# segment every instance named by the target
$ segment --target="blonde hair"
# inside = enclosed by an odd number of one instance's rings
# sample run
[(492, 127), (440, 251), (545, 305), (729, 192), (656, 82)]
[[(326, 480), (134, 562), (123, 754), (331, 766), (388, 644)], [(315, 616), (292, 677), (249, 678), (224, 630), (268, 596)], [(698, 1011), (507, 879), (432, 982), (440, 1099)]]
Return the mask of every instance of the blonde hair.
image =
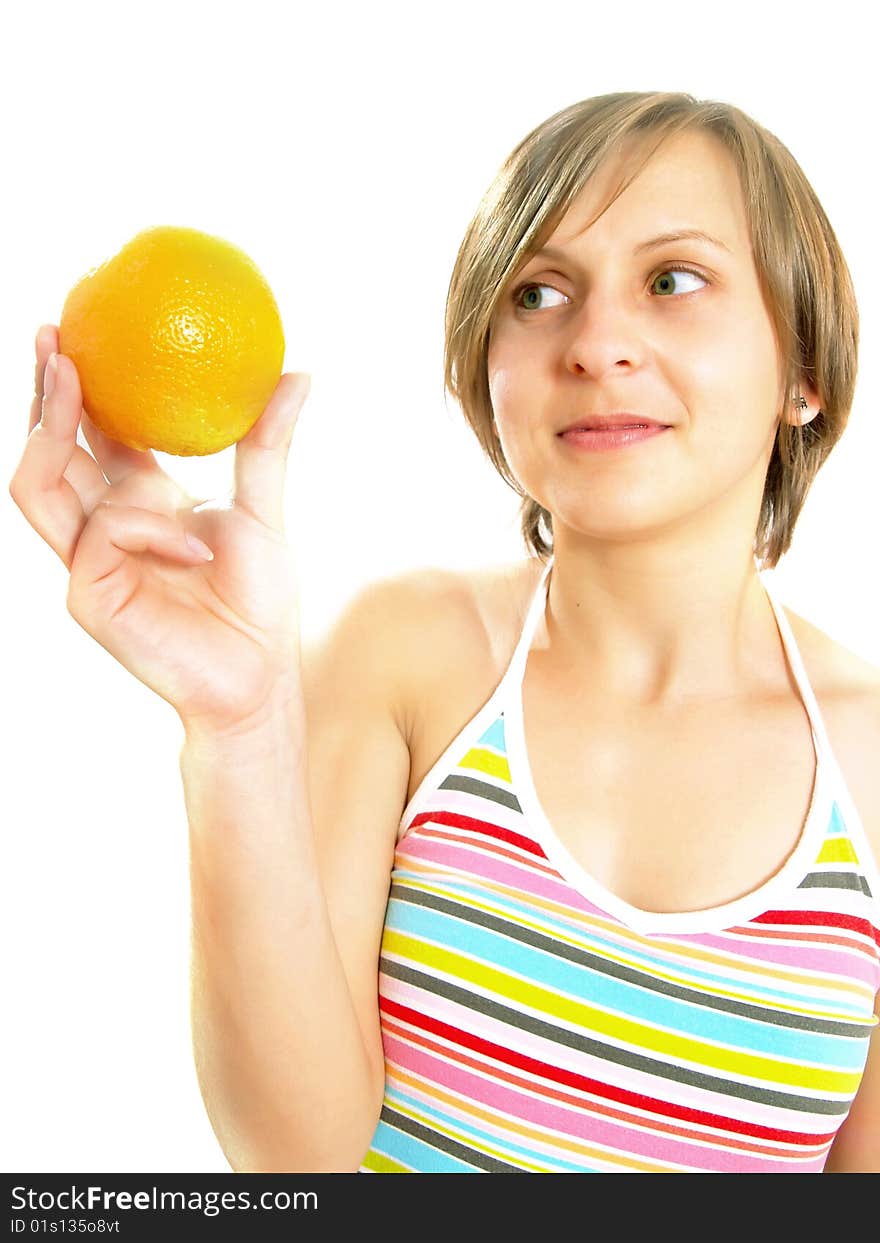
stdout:
[(445, 317), (444, 387), (457, 402), (492, 465), (521, 498), (521, 531), (526, 547), (544, 561), (553, 549), (541, 528), (552, 538), (552, 515), (524, 491), (510, 471), (494, 431), (487, 365), (490, 326), (498, 301), (511, 278), (548, 237), (568, 207), (598, 169), (632, 135), (657, 137), (605, 208), (623, 192), (664, 140), (686, 129), (701, 129), (719, 138), (735, 161), (741, 183), (756, 267), (784, 363), (786, 403), (799, 389), (802, 376), (817, 390), (821, 412), (807, 424), (793, 425), (780, 415), (777, 435), (767, 472), (754, 543), (755, 554), (766, 567), (774, 567), (790, 546), (794, 527), (814, 478), (843, 432), (852, 406), (856, 378), (859, 328), (858, 309), (849, 270), (829, 220), (798, 162), (775, 136), (733, 105), (680, 93), (621, 92), (586, 99), (557, 112), (532, 130), (509, 154), (479, 204), (460, 245), (448, 289)]

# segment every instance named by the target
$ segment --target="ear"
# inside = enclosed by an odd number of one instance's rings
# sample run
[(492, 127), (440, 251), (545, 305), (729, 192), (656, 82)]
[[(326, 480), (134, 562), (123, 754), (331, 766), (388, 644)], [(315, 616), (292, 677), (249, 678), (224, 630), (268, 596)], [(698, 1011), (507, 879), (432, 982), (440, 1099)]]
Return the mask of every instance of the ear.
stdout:
[(812, 421), (820, 412), (820, 405), (818, 395), (815, 389), (806, 382), (802, 380), (799, 390), (793, 394), (783, 416), (788, 423), (802, 426)]

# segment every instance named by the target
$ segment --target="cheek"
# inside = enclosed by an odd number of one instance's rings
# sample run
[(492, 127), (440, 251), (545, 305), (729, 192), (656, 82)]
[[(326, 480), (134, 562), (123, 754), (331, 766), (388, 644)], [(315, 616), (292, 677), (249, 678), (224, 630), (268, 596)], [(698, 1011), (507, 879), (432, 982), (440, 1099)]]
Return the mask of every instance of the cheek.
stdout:
[(712, 324), (702, 324), (696, 338), (689, 340), (687, 352), (676, 356), (681, 364), (673, 381), (694, 418), (702, 413), (702, 424), (720, 435), (736, 439), (738, 430), (741, 437), (743, 419), (763, 435), (765, 420), (772, 419), (777, 406), (780, 378), (778, 352), (772, 327), (762, 309), (747, 308), (732, 318), (726, 316)]
[(517, 393), (521, 391), (521, 378), (517, 378), (514, 368), (507, 364), (500, 351), (495, 351), (494, 356), (490, 350), (488, 361), (488, 386), (491, 400), (496, 416), (500, 416), (515, 403)]
[(779, 352), (772, 321), (756, 290), (753, 296), (742, 299), (730, 308), (714, 334), (714, 345), (707, 343), (708, 357), (719, 381), (725, 377), (733, 389), (749, 390), (753, 396), (760, 394), (775, 396), (779, 379)]

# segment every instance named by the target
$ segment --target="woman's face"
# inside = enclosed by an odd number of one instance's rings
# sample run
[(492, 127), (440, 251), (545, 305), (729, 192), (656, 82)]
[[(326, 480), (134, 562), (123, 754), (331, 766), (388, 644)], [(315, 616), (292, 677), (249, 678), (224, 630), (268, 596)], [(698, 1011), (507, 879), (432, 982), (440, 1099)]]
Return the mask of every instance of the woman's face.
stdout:
[[(731, 522), (751, 521), (753, 535), (782, 400), (783, 375), (774, 329), (760, 289), (736, 167), (719, 140), (704, 132), (685, 132), (667, 141), (605, 213), (589, 224), (618, 182), (623, 165), (607, 165), (576, 199), (546, 244), (563, 254), (531, 258), (505, 290), (491, 326), (487, 375), (499, 439), (511, 470), (527, 493), (553, 514), (555, 541), (566, 528), (589, 537), (624, 539), (728, 515)], [(645, 416), (669, 427), (658, 435), (604, 452), (588, 452), (560, 438), (560, 431), (585, 416), (620, 412)], [(720, 241), (721, 246), (697, 239), (652, 243), (658, 235), (696, 229)]]

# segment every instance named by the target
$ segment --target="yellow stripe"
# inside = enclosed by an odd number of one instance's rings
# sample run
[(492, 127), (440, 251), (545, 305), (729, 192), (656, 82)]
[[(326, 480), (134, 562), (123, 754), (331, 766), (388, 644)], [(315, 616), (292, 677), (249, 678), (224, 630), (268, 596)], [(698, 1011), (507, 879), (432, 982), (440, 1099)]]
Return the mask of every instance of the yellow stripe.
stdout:
[(575, 1026), (654, 1053), (772, 1083), (783, 1083), (811, 1091), (821, 1090), (853, 1095), (861, 1081), (861, 1073), (835, 1071), (813, 1066), (798, 1065), (677, 1035), (574, 1000), (442, 947), (395, 932), (386, 927), (383, 948), (415, 964), (423, 964), (447, 976), (464, 980), (488, 992), (567, 1022)]
[[(467, 904), (506, 921), (514, 920), (516, 924), (565, 943), (575, 948), (638, 972), (650, 971), (651, 976), (710, 998), (717, 995), (755, 1006), (763, 1005), (770, 1009), (810, 1017), (851, 1022), (856, 1025), (873, 1026), (876, 1020), (869, 1017), (862, 1017), (785, 1002), (775, 998), (764, 1001), (757, 994), (741, 992), (718, 983), (706, 983), (664, 970), (652, 962), (649, 969), (645, 964), (621, 952), (615, 953), (606, 946), (601, 947), (554, 927), (552, 933), (545, 924), (499, 905), (477, 899), (469, 893), (466, 899)], [(418, 885), (399, 878), (395, 882), (416, 892), (426, 891), (449, 900), (460, 900), (459, 896), (447, 888), (420, 879)], [(558, 910), (555, 904), (533, 897), (532, 903), (551, 913)], [(497, 891), (504, 887), (493, 883), (492, 888)]]
[(858, 865), (859, 860), (849, 839), (841, 837), (835, 838), (826, 838), (816, 862), (820, 864), (834, 862), (848, 862)]
[(508, 762), (506, 756), (481, 748), (473, 748), (458, 762), (457, 767), (479, 771), (510, 784), (512, 779)]
[[(482, 1136), (478, 1139), (453, 1126), (446, 1120), (440, 1122), (414, 1109), (407, 1104), (399, 1101), (386, 1089), (385, 1101), (396, 1111), (420, 1123), (429, 1129), (469, 1147), (508, 1163), (512, 1160), (511, 1154), (505, 1150), (491, 1145)], [(542, 1172), (543, 1167), (525, 1159), (519, 1154), (514, 1158), (532, 1172)], [(462, 1104), (457, 1098), (450, 1098), (441, 1093), (435, 1093), (439, 1099), (445, 1099), (447, 1103)], [(424, 1084), (418, 1080), (410, 1080), (413, 1086), (424, 1092)], [(458, 1159), (454, 1153), (449, 1153), (441, 1149), (450, 1159)], [(498, 1115), (494, 1113), (493, 1120), (497, 1123)], [(433, 1085), (430, 1099), (434, 1099)]]
[[(696, 951), (685, 945), (663, 947), (677, 956), (709, 965), (765, 976), (771, 970), (764, 964), (743, 963), (713, 952)], [(403, 872), (395, 872), (394, 883), (416, 891), (423, 889), (452, 900), (461, 899), (454, 890), (431, 883), (420, 875), (435, 876), (439, 865), (407, 858), (407, 870), (418, 877), (417, 883), (410, 882)], [(864, 1016), (788, 1003), (772, 998), (763, 1004), (793, 1013), (873, 1027), (876, 1021), (869, 1012)], [(680, 974), (662, 972), (652, 964), (652, 973), (675, 984), (710, 994), (715, 993), (751, 1004), (762, 1004), (757, 995), (719, 986), (704, 985)], [(615, 956), (607, 947), (598, 947), (584, 939), (554, 928), (552, 936), (578, 948), (582, 948), (637, 970), (645, 970), (644, 965), (621, 952)], [(873, 1009), (874, 991), (855, 980), (823, 980), (817, 981), (822, 987), (845, 993), (848, 997), (868, 1003), (869, 1011)], [(772, 970), (773, 979), (802, 988), (814, 988), (818, 984), (815, 976), (780, 969)], [(617, 936), (631, 931), (609, 921), (577, 911), (578, 919), (607, 935)], [(570, 921), (572, 917), (571, 908), (530, 893), (527, 898), (533, 906)], [(522, 904), (522, 892), (487, 878), (478, 878), (485, 888)], [(512, 918), (508, 910), (479, 902), (469, 893), (464, 901), (503, 918)], [(546, 926), (527, 918), (517, 910), (515, 917), (517, 922), (549, 935)], [(656, 953), (656, 941), (649, 946), (645, 938), (638, 934), (632, 934), (640, 948), (649, 948)]]
[(375, 1173), (413, 1173), (412, 1169), (376, 1150), (371, 1149), (360, 1163)]
[[(614, 937), (624, 935), (642, 949), (656, 952), (656, 936), (650, 938), (611, 920), (593, 915), (529, 894), (527, 899), (536, 905), (541, 905), (567, 919), (576, 918)], [(874, 991), (856, 981), (824, 978), (818, 981), (815, 976), (789, 969), (775, 968), (772, 972), (773, 978), (803, 988), (817, 987), (817, 983), (825, 990), (836, 991), (859, 1000), (866, 1000), (873, 1007)], [(694, 949), (683, 943), (673, 945), (667, 941), (666, 950), (677, 957), (701, 963), (714, 965), (765, 978), (772, 971), (766, 964), (743, 961), (733, 956), (703, 949)], [(427, 865), (420, 860), (407, 857), (404, 865), (406, 870), (417, 874), (424, 871), (434, 876), (443, 866), (432, 861)], [(522, 891), (478, 876), (477, 881), (488, 887), (522, 901)], [(822, 1011), (804, 1011), (818, 1016), (839, 1019), (843, 1017), (855, 1023), (873, 1024), (873, 1020)], [(394, 882), (406, 884), (399, 864), (395, 863)], [(449, 869), (450, 876), (455, 877), (460, 874), (457, 869)], [(445, 833), (453, 831), (443, 824), (440, 828)], [(420, 831), (430, 827), (422, 824)]]

